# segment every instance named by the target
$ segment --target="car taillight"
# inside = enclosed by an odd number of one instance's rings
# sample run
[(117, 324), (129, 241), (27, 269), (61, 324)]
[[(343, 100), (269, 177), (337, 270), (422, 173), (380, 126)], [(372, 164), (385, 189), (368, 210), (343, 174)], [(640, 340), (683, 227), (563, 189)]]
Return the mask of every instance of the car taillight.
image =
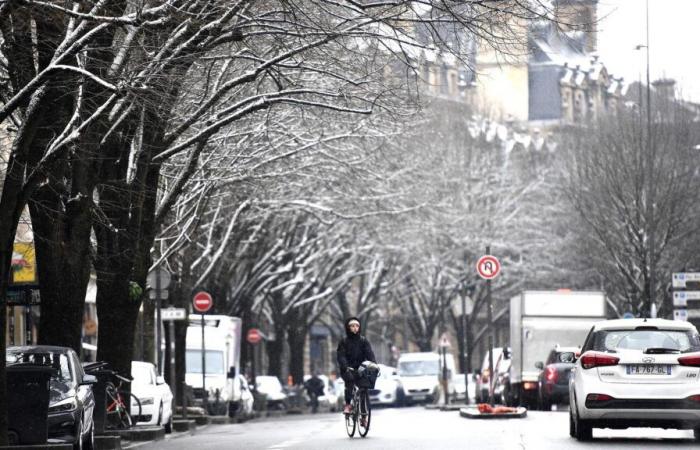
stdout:
[(687, 399), (692, 401), (700, 403), (700, 395), (693, 395), (687, 398)]
[(608, 401), (613, 399), (614, 398), (609, 395), (605, 394), (599, 394), (596, 393), (592, 394), (588, 394), (586, 398), (586, 402), (601, 401)]
[(549, 383), (556, 383), (559, 374), (555, 367), (549, 366), (548, 365), (545, 369), (545, 380)]
[(583, 354), (580, 359), (583, 369), (589, 369), (597, 367), (609, 366), (613, 366), (618, 364), (619, 358), (611, 355), (590, 351)]
[(526, 390), (533, 390), (537, 389), (537, 383), (533, 382), (524, 382), (523, 385), (523, 389)]
[(678, 363), (683, 366), (698, 367), (700, 367), (700, 354), (692, 354), (694, 355), (690, 355), (679, 357), (678, 359)]

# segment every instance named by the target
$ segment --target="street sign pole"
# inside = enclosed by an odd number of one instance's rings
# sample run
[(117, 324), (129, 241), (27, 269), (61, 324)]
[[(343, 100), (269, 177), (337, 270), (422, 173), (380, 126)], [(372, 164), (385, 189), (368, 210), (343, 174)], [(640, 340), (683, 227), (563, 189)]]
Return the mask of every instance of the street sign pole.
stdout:
[[(494, 405), (494, 381), (495, 377), (494, 370), (493, 353), (494, 337), (493, 333), (492, 310), (491, 280), (490, 278), (486, 280), (487, 310), (487, 317), (489, 333), (488, 337), (489, 357), (489, 404)], [(486, 254), (490, 256), (490, 246), (486, 246)]]
[[(170, 386), (175, 387), (177, 386), (176, 377), (176, 353), (175, 332), (175, 320), (187, 320), (187, 311), (183, 308), (174, 308), (171, 306), (162, 311), (162, 320), (168, 322), (169, 342), (170, 360), (169, 373), (169, 378), (168, 382)], [(186, 396), (183, 389), (183, 395), (181, 395), (180, 402), (185, 420), (187, 419), (187, 409)], [(173, 406), (175, 405), (177, 399), (174, 399)]]
[(177, 385), (176, 382), (176, 373), (175, 366), (176, 362), (175, 351), (175, 321), (170, 319), (169, 323), (170, 359), (170, 366), (169, 383), (175, 390)]
[(163, 374), (162, 350), (161, 346), (162, 340), (161, 332), (162, 322), (161, 299), (161, 277), (159, 273), (156, 273), (155, 279), (156, 299), (156, 348), (157, 362), (158, 374), (162, 376)]
[(466, 312), (466, 292), (461, 296), (462, 316), (463, 344), (463, 351), (461, 354), (461, 359), (462, 367), (464, 371), (465, 383), (465, 404), (468, 405), (469, 403), (468, 385), (469, 381), (469, 370), (467, 370), (467, 363), (468, 341), (467, 327)]
[(201, 315), (201, 350), (202, 372), (202, 377), (203, 399), (203, 407), (206, 415), (207, 414), (208, 398), (206, 387), (206, 362), (205, 329), (205, 323), (204, 312)]
[(193, 307), (195, 312), (199, 312), (201, 315), (201, 351), (202, 375), (203, 407), (206, 414), (208, 411), (208, 395), (206, 387), (206, 355), (205, 332), (205, 313), (209, 311), (213, 304), (213, 300), (210, 294), (200, 290), (193, 298)]

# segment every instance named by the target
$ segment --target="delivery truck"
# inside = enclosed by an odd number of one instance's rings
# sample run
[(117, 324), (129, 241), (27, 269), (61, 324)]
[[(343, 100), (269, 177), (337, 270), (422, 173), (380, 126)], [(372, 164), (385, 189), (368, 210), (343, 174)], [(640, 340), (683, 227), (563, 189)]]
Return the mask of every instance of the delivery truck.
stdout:
[(556, 291), (525, 291), (511, 298), (510, 307), (510, 334), (512, 357), (507, 390), (505, 394), (508, 404), (526, 406), (533, 409), (537, 407), (538, 392), (539, 362), (545, 361), (550, 351), (557, 346), (566, 347), (581, 347), (593, 324), (606, 319), (606, 299), (603, 292), (595, 291), (582, 291), (558, 290)]
[[(242, 325), (240, 318), (222, 315), (202, 315), (194, 314), (189, 316), (189, 324), (186, 340), (186, 383), (193, 387), (195, 405), (202, 405), (206, 395), (209, 414), (227, 414), (231, 417), (235, 417), (241, 407), (242, 387), (239, 379), (240, 367), (241, 337)], [(206, 385), (203, 389), (202, 362), (202, 318), (204, 322), (205, 366)]]

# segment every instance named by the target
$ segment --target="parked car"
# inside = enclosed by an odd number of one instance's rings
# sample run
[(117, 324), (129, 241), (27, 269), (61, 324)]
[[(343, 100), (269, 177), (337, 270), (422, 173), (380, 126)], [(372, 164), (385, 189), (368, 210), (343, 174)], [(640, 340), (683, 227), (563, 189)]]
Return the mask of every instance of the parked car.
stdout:
[(27, 363), (43, 365), (49, 365), (56, 369), (55, 375), (51, 377), (49, 386), (48, 435), (50, 442), (72, 443), (75, 449), (94, 449), (94, 428), (93, 415), (95, 404), (92, 387), (97, 381), (95, 377), (85, 373), (77, 355), (72, 349), (64, 347), (48, 346), (23, 346), (21, 347), (7, 347), (6, 352), (6, 361), (8, 365), (19, 363)]
[(375, 384), (375, 387), (369, 391), (371, 404), (376, 405), (389, 405), (400, 406), (403, 402), (403, 389), (399, 378), (397, 368), (379, 364), (380, 372)]
[(581, 441), (591, 440), (593, 428), (661, 427), (666, 428), (693, 429), (696, 441), (700, 441), (700, 388), (698, 384), (698, 376), (700, 365), (700, 337), (695, 327), (689, 322), (658, 319), (622, 319), (595, 323), (583, 345), (581, 357), (577, 359), (569, 383), (570, 401), (570, 435)]
[(542, 370), (538, 378), (538, 405), (539, 409), (547, 411), (551, 410), (552, 404), (564, 403), (569, 404), (569, 398), (568, 381), (571, 370), (574, 366), (574, 360), (580, 353), (580, 347), (556, 347), (552, 349), (545, 362), (537, 362), (536, 367)]
[[(465, 377), (463, 373), (459, 373), (454, 376), (455, 395), (454, 400), (458, 402), (465, 402)], [(467, 389), (469, 393), (469, 403), (474, 403), (476, 399), (476, 380), (478, 375), (474, 373), (471, 373), (467, 376), (469, 377)]]
[(345, 382), (342, 377), (337, 377), (333, 382), (333, 386), (334, 392), (338, 399), (338, 404), (341, 410), (344, 405), (344, 400)]
[(267, 409), (277, 409), (284, 410), (288, 409), (288, 398), (278, 378), (274, 376), (256, 376), (255, 378), (256, 388), (258, 392), (267, 395)]
[(509, 402), (510, 390), (510, 370), (512, 363), (510, 348), (506, 348), (501, 353), (495, 365), (496, 376), (494, 386), (494, 402), (504, 404)]
[[(166, 433), (172, 433), (173, 407), (173, 395), (169, 386), (162, 377), (158, 375), (155, 367), (152, 363), (140, 361), (132, 361), (131, 366), (131, 375), (133, 378), (131, 385), (131, 391), (139, 400), (141, 404), (141, 415), (136, 418), (137, 425), (146, 425), (163, 426)], [(132, 400), (131, 412), (137, 409), (136, 402)]]

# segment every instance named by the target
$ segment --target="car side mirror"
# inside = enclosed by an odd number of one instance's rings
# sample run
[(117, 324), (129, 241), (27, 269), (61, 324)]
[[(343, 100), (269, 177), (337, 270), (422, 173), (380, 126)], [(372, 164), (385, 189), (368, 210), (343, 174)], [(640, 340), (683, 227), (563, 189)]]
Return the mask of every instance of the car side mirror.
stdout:
[(156, 385), (161, 385), (165, 384), (165, 380), (163, 376), (157, 376), (156, 379)]
[(236, 377), (236, 373), (235, 366), (231, 366), (227, 374), (227, 378), (232, 379)]
[(502, 352), (504, 360), (505, 359), (510, 359), (511, 357), (511, 352), (509, 348), (504, 346)]
[(539, 361), (535, 363), (535, 367), (540, 370), (543, 370), (544, 368), (544, 363), (540, 361)]
[(95, 376), (87, 374), (86, 373), (83, 377), (82, 382), (79, 384), (84, 385), (92, 385), (96, 384), (98, 380)]

